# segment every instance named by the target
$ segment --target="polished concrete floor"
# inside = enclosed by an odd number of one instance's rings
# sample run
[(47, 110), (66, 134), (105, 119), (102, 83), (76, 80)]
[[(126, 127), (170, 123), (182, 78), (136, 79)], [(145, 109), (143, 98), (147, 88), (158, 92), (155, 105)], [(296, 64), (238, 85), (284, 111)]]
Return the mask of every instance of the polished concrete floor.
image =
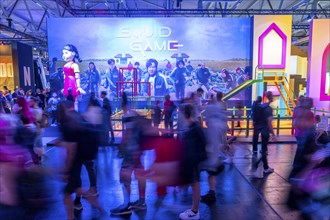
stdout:
[[(269, 165), (275, 169), (275, 172), (266, 176), (262, 179), (253, 179), (251, 168), (252, 159), (250, 143), (235, 142), (232, 146), (235, 150), (235, 154), (233, 164), (226, 165), (224, 171), (217, 176), (216, 197), (217, 199), (215, 203), (211, 205), (200, 203), (200, 219), (211, 220), (223, 219), (224, 220), (235, 220), (244, 219), (248, 220), (267, 219), (299, 219), (299, 212), (288, 210), (285, 203), (290, 186), (288, 182), (288, 176), (291, 170), (291, 166), (296, 146), (295, 144), (273, 143), (269, 144)], [(103, 219), (151, 219), (165, 220), (178, 219), (179, 213), (191, 207), (191, 188), (186, 192), (177, 192), (172, 188), (168, 188), (168, 192), (159, 208), (154, 207), (157, 200), (156, 187), (155, 183), (147, 181), (146, 198), (147, 210), (143, 211), (134, 212), (126, 218), (116, 217), (110, 216), (109, 210), (118, 206), (123, 202), (123, 198), (122, 187), (119, 181), (119, 172), (122, 159), (117, 157), (117, 147), (107, 147), (99, 149), (97, 163), (97, 170), (98, 190), (100, 194), (99, 201), (107, 213), (100, 218)], [(54, 174), (54, 178), (50, 179), (49, 186), (53, 192), (55, 200), (48, 210), (38, 214), (35, 219), (66, 219), (62, 198), (63, 182), (59, 181), (58, 176)], [(62, 148), (54, 146), (46, 147), (46, 157), (43, 163), (44, 166), (58, 172), (63, 166), (63, 158), (65, 154)], [(83, 199), (82, 202), (84, 210), (76, 219), (88, 220), (92, 219), (97, 212), (91, 207), (87, 201)], [(44, 132), (43, 139), (44, 143), (49, 142), (58, 136), (57, 130), (53, 127)], [(201, 195), (205, 194), (208, 190), (207, 177), (207, 173), (201, 172)], [(145, 166), (150, 166), (154, 158), (153, 151), (147, 151), (143, 159)], [(131, 201), (135, 201), (138, 197), (137, 181), (133, 181), (132, 186), (132, 190)], [(83, 187), (87, 189), (89, 185), (87, 173), (84, 168), (82, 172)], [(120, 142), (119, 137), (115, 141)]]

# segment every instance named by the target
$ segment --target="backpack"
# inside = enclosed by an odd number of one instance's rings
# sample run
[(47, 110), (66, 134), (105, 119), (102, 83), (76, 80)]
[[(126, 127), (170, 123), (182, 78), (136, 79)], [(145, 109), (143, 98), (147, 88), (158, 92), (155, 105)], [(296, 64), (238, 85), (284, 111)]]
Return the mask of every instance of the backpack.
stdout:
[(261, 104), (254, 103), (252, 107), (252, 112), (251, 114), (253, 122), (258, 123), (262, 121), (263, 119), (263, 108), (259, 105)]

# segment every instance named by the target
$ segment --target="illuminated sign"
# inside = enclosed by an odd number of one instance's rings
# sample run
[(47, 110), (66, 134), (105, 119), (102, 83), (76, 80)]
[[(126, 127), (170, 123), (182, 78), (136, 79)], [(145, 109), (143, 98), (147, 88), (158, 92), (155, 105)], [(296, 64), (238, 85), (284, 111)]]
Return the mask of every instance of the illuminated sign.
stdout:
[(0, 63), (0, 77), (12, 77), (14, 76), (13, 71), (13, 64), (11, 63)]
[(152, 28), (146, 27), (138, 28), (134, 29), (129, 27), (124, 27), (120, 28), (117, 38), (128, 38), (133, 39), (129, 45), (131, 50), (136, 52), (140, 52), (145, 58), (146, 54), (145, 51), (175, 51), (184, 46), (185, 45), (181, 44), (176, 40), (172, 40), (162, 39), (163, 38), (170, 38), (172, 33), (171, 27), (162, 27)]
[(31, 76), (30, 67), (23, 66), (25, 67), (23, 67), (24, 71), (24, 86), (31, 86)]

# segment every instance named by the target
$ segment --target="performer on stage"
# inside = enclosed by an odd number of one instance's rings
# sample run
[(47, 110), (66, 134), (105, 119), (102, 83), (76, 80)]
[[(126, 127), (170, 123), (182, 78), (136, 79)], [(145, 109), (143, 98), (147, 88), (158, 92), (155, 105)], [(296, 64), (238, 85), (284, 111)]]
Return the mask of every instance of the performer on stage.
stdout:
[(79, 67), (76, 61), (81, 62), (77, 48), (74, 45), (68, 44), (63, 48), (63, 55), (62, 57), (66, 62), (63, 69), (64, 73), (64, 86), (63, 93), (66, 98), (68, 94), (68, 89), (71, 88), (73, 97), (76, 99), (76, 97), (80, 94), (85, 94), (85, 91), (81, 88), (80, 83), (80, 72)]

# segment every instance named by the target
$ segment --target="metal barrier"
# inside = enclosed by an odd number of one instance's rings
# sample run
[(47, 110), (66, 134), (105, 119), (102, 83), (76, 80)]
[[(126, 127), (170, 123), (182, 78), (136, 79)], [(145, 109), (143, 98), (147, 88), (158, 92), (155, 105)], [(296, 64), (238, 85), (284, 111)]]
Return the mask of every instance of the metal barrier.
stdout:
[[(235, 107), (226, 109), (230, 112), (231, 111), (233, 111), (233, 113), (232, 115), (236, 116), (236, 112), (239, 111), (243, 111), (243, 115), (246, 117), (252, 109), (245, 106), (242, 108), (237, 108)], [(330, 112), (329, 111), (325, 111), (323, 107), (321, 110), (315, 109), (317, 108), (312, 108), (311, 110), (314, 114), (315, 116), (318, 112), (319, 113), (323, 116), (327, 115), (326, 114), (330, 116)], [(273, 113), (274, 111), (276, 112), (272, 115), (278, 115), (281, 110), (287, 110), (287, 108), (279, 108), (277, 105), (277, 107), (273, 109)]]
[(137, 85), (141, 85), (145, 84), (148, 85), (148, 95), (149, 97), (151, 93), (150, 82), (131, 82), (120, 81), (116, 82), (116, 96), (118, 97), (122, 95), (124, 91), (124, 89), (122, 89), (122, 85), (129, 84), (133, 85), (132, 86), (131, 88), (132, 90), (132, 96), (137, 96), (136, 89)]
[[(253, 130), (253, 126), (250, 126), (251, 121), (252, 121), (249, 114), (247, 114), (247, 111), (251, 109), (244, 107), (244, 116), (235, 116), (235, 111), (239, 110), (234, 108), (227, 110), (232, 110), (233, 114), (228, 118), (228, 122), (231, 134), (234, 135), (235, 131), (245, 131), (246, 137), (248, 137), (251, 130)], [(283, 109), (279, 108), (274, 109), (275, 113), (273, 116), (273, 127), (275, 132), (276, 130), (276, 135), (279, 135), (281, 130), (290, 130), (290, 134), (293, 135), (294, 131), (293, 127), (292, 126), (292, 116), (281, 116), (278, 112)], [(323, 116), (328, 116), (329, 119), (330, 117), (330, 112), (323, 110), (325, 109), (319, 110), (318, 111), (315, 107), (313, 110), (315, 116), (318, 112), (319, 113)], [(236, 128), (234, 125), (236, 120), (237, 121), (245, 122), (246, 126), (243, 128)], [(287, 124), (287, 126), (283, 125), (284, 120), (285, 122), (286, 120)]]
[[(228, 119), (229, 130), (231, 135), (234, 135), (236, 131), (244, 131), (246, 137), (250, 136), (251, 131), (253, 131), (253, 125), (251, 125), (252, 120), (251, 120), (250, 116), (238, 118), (231, 115)], [(274, 117), (273, 124), (274, 130), (277, 136), (278, 135), (279, 135), (281, 130), (291, 130), (289, 134), (293, 134), (292, 124), (288, 122), (287, 126), (283, 125), (282, 121), (284, 120), (292, 122), (292, 117), (281, 117), (280, 115), (276, 115), (278, 116)], [(112, 120), (114, 123), (114, 131), (121, 132), (122, 132), (122, 119), (121, 117), (119, 118), (113, 118)], [(239, 127), (235, 127), (235, 122), (240, 120), (241, 124), (241, 125), (245, 124), (245, 126)], [(177, 118), (174, 119), (174, 124), (177, 124)], [(150, 115), (148, 112), (146, 115)]]
[[(247, 117), (243, 117), (239, 118), (234, 116), (229, 117), (228, 120), (229, 128), (231, 136), (232, 135), (234, 135), (235, 131), (243, 131), (245, 132), (245, 136), (248, 137), (250, 135), (250, 131), (253, 131), (253, 125), (250, 125), (252, 121), (252, 120), (249, 115)], [(292, 122), (292, 117), (290, 116), (282, 117), (279, 115), (275, 116), (274, 115), (273, 126), (275, 133), (276, 131), (276, 135), (280, 135), (280, 130), (291, 130), (289, 134), (293, 134), (293, 130), (291, 120)], [(242, 122), (241, 124), (245, 123), (245, 126), (241, 127), (235, 127), (235, 121), (239, 121)], [(290, 121), (289, 126), (286, 127), (286, 126), (281, 125), (281, 121), (284, 121), (282, 120)], [(275, 127), (274, 125), (275, 123)]]
[[(229, 130), (231, 135), (234, 135), (236, 131), (244, 131), (246, 137), (249, 137), (250, 133), (253, 129), (252, 120), (249, 113), (252, 109), (245, 106), (243, 108), (243, 116), (237, 116), (236, 111), (242, 111), (242, 109), (238, 109), (234, 107), (228, 109), (229, 112), (232, 111), (232, 115), (228, 116), (228, 124)], [(292, 121), (292, 116), (282, 116), (278, 114), (280, 110), (285, 110), (285, 108), (278, 108), (278, 107), (274, 109), (275, 113), (273, 116), (273, 127), (276, 135), (280, 135), (280, 131), (286, 130), (290, 130), (290, 134), (293, 134)], [(122, 118), (114, 118), (113, 120), (116, 125), (114, 131), (122, 132), (122, 125), (119, 123), (122, 123)], [(319, 110), (315, 108), (311, 110), (316, 114), (319, 113), (323, 116), (328, 116), (330, 119), (330, 112), (323, 110), (325, 109)], [(240, 120), (242, 127), (235, 127), (235, 122)], [(146, 110), (146, 115), (149, 115), (150, 108)], [(174, 124), (177, 125), (177, 119), (175, 116), (174, 120)], [(134, 99), (140, 97), (132, 97), (132, 101)], [(202, 117), (203, 122), (205, 122), (204, 118)], [(149, 97), (143, 97), (146, 98), (151, 98)], [(158, 98), (163, 98), (162, 96)]]

